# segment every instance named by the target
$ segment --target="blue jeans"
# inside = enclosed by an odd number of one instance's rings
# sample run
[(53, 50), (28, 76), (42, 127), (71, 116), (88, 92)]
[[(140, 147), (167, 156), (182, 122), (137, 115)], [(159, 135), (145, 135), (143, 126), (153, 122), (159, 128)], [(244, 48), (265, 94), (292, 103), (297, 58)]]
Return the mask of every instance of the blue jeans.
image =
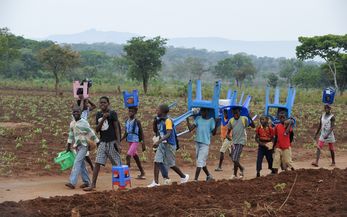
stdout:
[(75, 186), (77, 183), (79, 174), (81, 174), (82, 180), (84, 184), (90, 184), (90, 180), (88, 174), (85, 163), (85, 157), (88, 150), (86, 146), (81, 145), (77, 147), (77, 152), (72, 170), (71, 169), (70, 179), (70, 183)]

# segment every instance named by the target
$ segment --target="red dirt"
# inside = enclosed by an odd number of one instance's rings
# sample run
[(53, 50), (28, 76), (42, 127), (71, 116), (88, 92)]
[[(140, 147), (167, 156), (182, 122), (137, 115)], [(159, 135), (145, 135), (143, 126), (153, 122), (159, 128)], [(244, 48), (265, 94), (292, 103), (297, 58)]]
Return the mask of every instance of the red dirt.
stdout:
[[(184, 185), (165, 186), (153, 189), (139, 188), (127, 191), (108, 191), (92, 193), (83, 195), (65, 196), (58, 196), (47, 199), (39, 198), (32, 200), (16, 202), (5, 202), (0, 205), (0, 216), (71, 216), (71, 209), (77, 208), (82, 216), (224, 216), (332, 216), (345, 216), (347, 212), (347, 169), (343, 170), (338, 169), (330, 170), (309, 170), (301, 169), (296, 171), (283, 173), (276, 176), (270, 176), (244, 181), (239, 180), (231, 181), (224, 180), (215, 182), (190, 182)], [(286, 188), (275, 190), (274, 186), (286, 182)], [(292, 187), (294, 187), (287, 201), (279, 211), (279, 209), (286, 199)], [(296, 175), (298, 180), (293, 185)]]

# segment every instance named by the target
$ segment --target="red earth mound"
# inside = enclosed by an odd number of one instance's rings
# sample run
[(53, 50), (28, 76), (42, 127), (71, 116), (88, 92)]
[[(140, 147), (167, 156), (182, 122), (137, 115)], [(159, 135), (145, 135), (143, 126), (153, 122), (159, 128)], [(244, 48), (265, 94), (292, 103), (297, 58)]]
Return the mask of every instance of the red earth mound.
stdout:
[(330, 170), (319, 169), (315, 170), (308, 170), (302, 169), (295, 171), (282, 173), (276, 176), (268, 176), (246, 181), (238, 180), (225, 180), (214, 182), (191, 182), (181, 185), (164, 186), (150, 189), (144, 188), (138, 188), (127, 191), (111, 191), (97, 192), (83, 195), (65, 196), (58, 196), (47, 199), (39, 198), (32, 200), (16, 202), (5, 202), (0, 205), (0, 216), (71, 216), (72, 209), (78, 210), (81, 216), (306, 216), (347, 216), (347, 169), (343, 170), (338, 169)]

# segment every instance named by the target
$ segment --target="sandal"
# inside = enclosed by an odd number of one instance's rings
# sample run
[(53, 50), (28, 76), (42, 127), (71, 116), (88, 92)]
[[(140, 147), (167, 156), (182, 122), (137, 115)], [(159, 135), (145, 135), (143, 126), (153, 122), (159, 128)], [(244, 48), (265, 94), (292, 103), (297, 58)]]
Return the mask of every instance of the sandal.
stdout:
[(87, 186), (89, 187), (83, 188), (83, 191), (94, 191), (94, 188), (96, 187), (91, 186)]
[(85, 184), (80, 185), (80, 189), (81, 187), (82, 189), (90, 186), (88, 185), (90, 184), (83, 183)]
[(315, 167), (319, 167), (317, 163), (313, 162), (310, 164)]
[(145, 180), (146, 179), (145, 175), (138, 174), (140, 175), (137, 175), (136, 179)]
[(71, 189), (75, 189), (75, 186), (70, 183), (66, 183), (65, 186)]

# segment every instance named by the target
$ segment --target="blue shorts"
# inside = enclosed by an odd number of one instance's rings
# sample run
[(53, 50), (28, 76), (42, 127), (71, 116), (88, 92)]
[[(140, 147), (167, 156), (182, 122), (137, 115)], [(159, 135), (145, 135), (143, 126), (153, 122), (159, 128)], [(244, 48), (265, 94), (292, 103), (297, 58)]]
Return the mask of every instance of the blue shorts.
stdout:
[(209, 145), (204, 143), (196, 142), (196, 166), (199, 167), (204, 167), (206, 166), (206, 162), (208, 158), (209, 149)]

